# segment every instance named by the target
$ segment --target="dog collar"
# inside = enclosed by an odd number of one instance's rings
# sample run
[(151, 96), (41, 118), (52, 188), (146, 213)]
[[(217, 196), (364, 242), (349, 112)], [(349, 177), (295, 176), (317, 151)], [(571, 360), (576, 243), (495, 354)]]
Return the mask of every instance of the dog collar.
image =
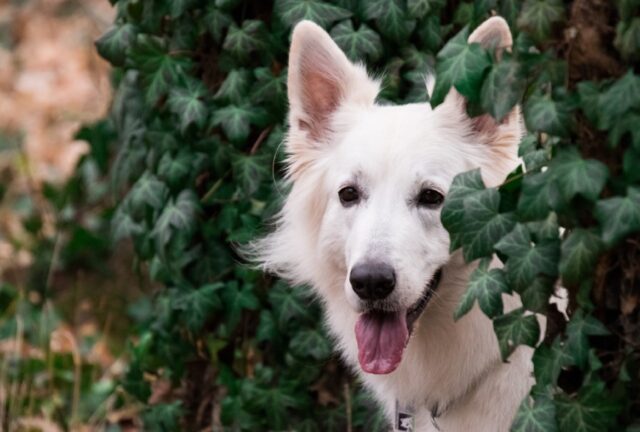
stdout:
[(407, 404), (402, 404), (396, 398), (395, 410), (394, 429), (393, 427), (394, 432), (413, 432), (415, 427), (414, 410), (412, 406)]
[[(415, 412), (414, 407), (410, 404), (402, 404), (400, 401), (396, 399), (394, 420), (393, 429), (394, 432), (415, 432)], [(437, 419), (441, 414), (438, 409), (438, 405), (430, 412), (432, 424), (437, 431), (441, 430), (439, 425)]]

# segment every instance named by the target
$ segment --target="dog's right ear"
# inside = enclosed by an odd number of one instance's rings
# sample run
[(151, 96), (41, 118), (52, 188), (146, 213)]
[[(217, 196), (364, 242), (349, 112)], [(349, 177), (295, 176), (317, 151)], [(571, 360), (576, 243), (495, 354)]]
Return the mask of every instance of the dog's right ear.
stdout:
[(318, 148), (329, 140), (331, 132), (331, 117), (338, 109), (346, 105), (373, 105), (379, 89), (379, 84), (368, 77), (364, 67), (351, 63), (346, 56), (323, 29), (310, 21), (303, 21), (297, 24), (293, 32), (289, 57), (288, 80), (288, 95), (290, 108), (289, 121), (290, 132), (288, 144), (291, 156), (295, 159), (297, 152), (304, 151), (306, 147)]
[[(500, 165), (504, 166), (505, 175), (513, 168), (516, 158), (518, 144), (524, 131), (519, 106), (515, 107), (499, 121), (487, 114), (471, 118), (466, 114), (467, 101), (455, 88), (451, 88), (443, 103), (435, 108), (435, 112), (439, 112), (441, 117), (447, 122), (452, 129), (459, 129), (461, 124), (467, 125), (467, 132), (479, 143), (488, 147), (494, 154), (491, 160), (497, 162), (496, 166)], [(500, 60), (505, 50), (510, 50), (513, 42), (511, 33), (507, 23), (502, 17), (494, 16), (483, 22), (468, 38), (468, 43), (478, 43), (486, 49), (494, 50), (497, 59)]]

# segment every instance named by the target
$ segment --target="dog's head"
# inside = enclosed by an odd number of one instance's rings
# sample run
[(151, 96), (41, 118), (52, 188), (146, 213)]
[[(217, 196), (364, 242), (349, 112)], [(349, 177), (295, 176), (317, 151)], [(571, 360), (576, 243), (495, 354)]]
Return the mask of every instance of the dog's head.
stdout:
[[(442, 205), (455, 175), (480, 166), (486, 182), (496, 185), (513, 166), (521, 132), (520, 115), (517, 107), (499, 124), (487, 115), (471, 119), (466, 113), (465, 100), (453, 89), (443, 103), (433, 110), (427, 103), (398, 106), (382, 106), (375, 103), (380, 84), (369, 77), (362, 66), (352, 64), (324, 30), (310, 22), (301, 22), (294, 30), (289, 58), (288, 87), (290, 110), (287, 145), (289, 177), (293, 184), (275, 233), (258, 244), (260, 259), (267, 267), (297, 282), (307, 282), (317, 287), (325, 301), (349, 303), (351, 312), (359, 315), (355, 329), (361, 367), (369, 373), (390, 373), (398, 366), (414, 322), (424, 310), (440, 276), (440, 271), (450, 258), (448, 234), (440, 220)], [(470, 35), (469, 41), (502, 49), (510, 47), (512, 40), (506, 21), (492, 17)]]

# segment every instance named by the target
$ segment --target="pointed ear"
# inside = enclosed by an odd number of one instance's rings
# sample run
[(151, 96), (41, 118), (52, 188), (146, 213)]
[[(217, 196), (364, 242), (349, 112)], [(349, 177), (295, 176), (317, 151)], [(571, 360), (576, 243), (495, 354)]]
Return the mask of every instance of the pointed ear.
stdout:
[(488, 49), (495, 49), (498, 60), (505, 49), (510, 50), (513, 44), (512, 36), (507, 23), (502, 17), (495, 16), (486, 20), (472, 32), (468, 39), (468, 43), (478, 43)]
[[(516, 159), (517, 147), (523, 133), (522, 120), (519, 106), (515, 106), (499, 123), (489, 113), (470, 118), (466, 112), (467, 101), (453, 87), (442, 104), (443, 117), (460, 121), (466, 121), (472, 133), (478, 141), (489, 146), (501, 160), (512, 161)], [(487, 49), (494, 50), (496, 59), (500, 60), (505, 50), (509, 51), (513, 43), (512, 36), (507, 22), (501, 17), (496, 16), (488, 19), (473, 31), (468, 39), (468, 43), (478, 43)]]
[(331, 116), (344, 105), (373, 105), (379, 89), (379, 84), (368, 77), (366, 71), (362, 66), (352, 64), (346, 56), (323, 29), (309, 21), (302, 21), (294, 28), (289, 57), (288, 86), (290, 133), (289, 145), (295, 156), (296, 147), (305, 146), (316, 146), (326, 141), (331, 133)]

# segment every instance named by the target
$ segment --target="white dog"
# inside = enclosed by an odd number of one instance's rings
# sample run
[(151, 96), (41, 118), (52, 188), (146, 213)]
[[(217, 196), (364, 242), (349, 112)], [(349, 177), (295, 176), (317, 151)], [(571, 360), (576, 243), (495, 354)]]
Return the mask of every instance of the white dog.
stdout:
[[(375, 103), (380, 83), (370, 78), (362, 66), (352, 64), (324, 30), (310, 22), (301, 22), (294, 29), (289, 59), (288, 92), (290, 108), (287, 144), (289, 179), (293, 185), (273, 233), (253, 245), (253, 254), (263, 267), (297, 284), (309, 283), (322, 301), (330, 330), (345, 361), (354, 368), (385, 409), (396, 430), (447, 431), (507, 431), (519, 405), (531, 387), (531, 348), (520, 346), (506, 363), (502, 362), (491, 322), (476, 306), (457, 323), (452, 317), (475, 266), (466, 264), (459, 253), (449, 254), (450, 238), (440, 220), (441, 206), (455, 175), (479, 166), (487, 186), (498, 185), (517, 164), (517, 146), (523, 131), (517, 106), (500, 124), (487, 115), (471, 118), (466, 114), (464, 98), (453, 89), (442, 104), (433, 110), (428, 103), (381, 107)], [(513, 44), (509, 28), (501, 17), (490, 18), (471, 34), (468, 41), (505, 50)], [(504, 297), (506, 311), (520, 306), (518, 298)]]

